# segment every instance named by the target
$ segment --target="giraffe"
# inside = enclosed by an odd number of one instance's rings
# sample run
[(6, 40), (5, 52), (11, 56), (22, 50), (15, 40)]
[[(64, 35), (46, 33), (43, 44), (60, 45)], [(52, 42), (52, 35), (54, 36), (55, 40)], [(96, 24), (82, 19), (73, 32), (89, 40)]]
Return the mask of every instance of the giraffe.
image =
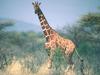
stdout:
[(50, 54), (48, 55), (49, 57), (48, 61), (49, 65), (48, 63), (48, 68), (51, 68), (52, 66), (53, 56), (55, 53), (56, 48), (61, 48), (62, 53), (63, 53), (65, 58), (68, 62), (69, 66), (68, 65), (67, 69), (71, 68), (74, 64), (72, 60), (72, 56), (75, 50), (75, 45), (70, 39), (66, 39), (61, 36), (51, 27), (50, 26), (47, 21), (43, 13), (40, 8), (40, 4), (42, 4), (37, 2), (32, 2), (35, 12), (35, 14), (37, 14), (40, 21), (41, 26), (44, 34), (44, 36), (46, 39), (45, 45), (44, 45), (46, 49), (49, 49)]

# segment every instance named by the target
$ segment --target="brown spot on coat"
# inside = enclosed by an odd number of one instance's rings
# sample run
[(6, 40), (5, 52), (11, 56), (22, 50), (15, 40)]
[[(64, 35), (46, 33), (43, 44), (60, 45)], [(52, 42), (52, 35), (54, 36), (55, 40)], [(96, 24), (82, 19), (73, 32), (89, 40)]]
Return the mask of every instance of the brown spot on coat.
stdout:
[(43, 31), (45, 35), (47, 35), (47, 31), (45, 31), (47, 30)]
[(42, 26), (42, 29), (45, 29), (45, 26)]

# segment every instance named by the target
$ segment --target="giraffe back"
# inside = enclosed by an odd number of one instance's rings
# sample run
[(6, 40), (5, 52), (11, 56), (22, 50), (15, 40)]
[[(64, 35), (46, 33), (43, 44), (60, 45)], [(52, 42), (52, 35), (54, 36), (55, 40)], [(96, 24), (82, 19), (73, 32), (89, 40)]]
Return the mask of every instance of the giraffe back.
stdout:
[(71, 40), (67, 39), (64, 38), (59, 35), (58, 34), (57, 41), (57, 45), (61, 48), (63, 48), (61, 49), (65, 51), (67, 48), (67, 51), (73, 52), (75, 48), (75, 45)]

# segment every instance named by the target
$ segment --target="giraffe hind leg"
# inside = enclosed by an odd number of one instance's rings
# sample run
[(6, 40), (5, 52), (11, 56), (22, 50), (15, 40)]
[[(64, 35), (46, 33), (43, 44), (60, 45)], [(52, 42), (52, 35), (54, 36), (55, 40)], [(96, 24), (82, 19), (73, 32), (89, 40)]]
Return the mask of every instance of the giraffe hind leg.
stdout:
[(74, 64), (72, 60), (72, 54), (68, 52), (66, 53), (65, 54), (65, 59), (67, 60), (68, 64), (67, 69), (66, 67), (66, 71), (67, 71), (71, 70), (69, 69), (74, 70)]
[(66, 67), (66, 71), (73, 70), (74, 70), (74, 64), (68, 64), (67, 69)]

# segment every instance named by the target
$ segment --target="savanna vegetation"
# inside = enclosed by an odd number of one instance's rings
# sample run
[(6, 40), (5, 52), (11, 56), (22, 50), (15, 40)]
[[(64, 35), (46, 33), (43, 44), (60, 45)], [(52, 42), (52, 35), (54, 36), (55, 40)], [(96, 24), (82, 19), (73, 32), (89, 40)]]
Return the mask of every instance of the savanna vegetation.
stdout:
[[(44, 44), (45, 40), (42, 33), (36, 33), (31, 31), (29, 32), (24, 32), (10, 31), (6, 31), (6, 27), (14, 25), (15, 22), (11, 20), (9, 20), (2, 22), (1, 20), (0, 23), (0, 75), (38, 75), (48, 75), (48, 74), (45, 73), (50, 70), (45, 69), (47, 57), (47, 50), (44, 49)], [(88, 13), (90, 14), (83, 15), (80, 19), (75, 25), (67, 26), (64, 27), (63, 30), (57, 32), (60, 32), (60, 35), (64, 36), (66, 38), (73, 40), (76, 45), (78, 51), (80, 55), (84, 60), (84, 74), (87, 75), (99, 75), (100, 73), (100, 57), (99, 59), (100, 53), (100, 17), (100, 13)], [(57, 49), (56, 53), (54, 57), (54, 64), (52, 70), (52, 74), (49, 75), (52, 75), (63, 75), (64, 73), (65, 68), (67, 65), (63, 56), (60, 50), (61, 49)], [(79, 59), (76, 54), (74, 52), (73, 59), (75, 63), (75, 70), (76, 74), (74, 75), (81, 75), (80, 68), (80, 64)]]

